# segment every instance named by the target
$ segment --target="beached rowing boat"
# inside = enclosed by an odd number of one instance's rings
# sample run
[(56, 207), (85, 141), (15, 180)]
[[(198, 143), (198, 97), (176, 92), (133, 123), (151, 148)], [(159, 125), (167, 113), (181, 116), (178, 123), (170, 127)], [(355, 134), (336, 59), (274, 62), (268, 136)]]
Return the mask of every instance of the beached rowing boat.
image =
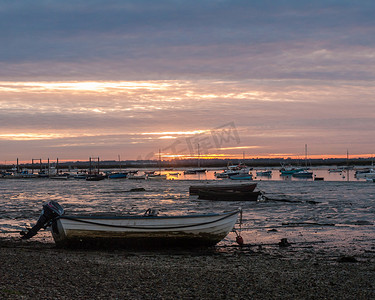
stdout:
[(134, 247), (139, 248), (181, 246), (187, 247), (200, 246), (211, 246), (216, 244), (226, 237), (228, 233), (232, 230), (236, 222), (240, 210), (225, 213), (196, 215), (170, 216), (120, 216), (116, 217), (102, 216), (62, 216), (54, 221), (52, 225), (52, 234), (56, 244), (59, 246), (113, 246)]
[(231, 212), (173, 216), (159, 216), (154, 213), (137, 216), (83, 216), (63, 215), (63, 210), (59, 204), (51, 200), (49, 203), (43, 206), (43, 213), (35, 226), (26, 233), (22, 233), (25, 239), (29, 238), (36, 234), (39, 229), (47, 226), (52, 222), (52, 235), (57, 246), (66, 247), (103, 247), (110, 248), (114, 247), (139, 248), (172, 247), (180, 246), (185, 247), (212, 246), (224, 239), (233, 228), (241, 210), (229, 211)]

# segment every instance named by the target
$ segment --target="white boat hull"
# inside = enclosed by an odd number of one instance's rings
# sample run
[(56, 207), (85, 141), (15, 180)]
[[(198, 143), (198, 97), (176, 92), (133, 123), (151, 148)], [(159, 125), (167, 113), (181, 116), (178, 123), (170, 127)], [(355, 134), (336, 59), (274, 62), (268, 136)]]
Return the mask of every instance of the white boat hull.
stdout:
[(357, 178), (372, 179), (374, 179), (375, 177), (375, 172), (370, 172), (366, 173), (360, 173), (356, 175)]
[(56, 220), (53, 225), (52, 232), (54, 240), (58, 246), (86, 247), (99, 246), (110, 247), (114, 246), (129, 247), (161, 247), (182, 246), (186, 247), (201, 246), (211, 246), (216, 244), (224, 238), (233, 228), (237, 220), (240, 210), (219, 214), (175, 216), (160, 216), (109, 217), (102, 216), (98, 217), (82, 217), (64, 216)]

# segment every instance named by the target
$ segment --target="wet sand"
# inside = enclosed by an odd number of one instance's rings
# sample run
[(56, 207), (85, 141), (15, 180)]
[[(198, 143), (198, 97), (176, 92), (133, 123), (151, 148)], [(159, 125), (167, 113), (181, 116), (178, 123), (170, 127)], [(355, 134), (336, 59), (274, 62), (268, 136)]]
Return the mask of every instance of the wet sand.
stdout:
[(190, 251), (156, 251), (149, 252), (117, 250), (68, 250), (55, 248), (54, 243), (45, 243), (4, 239), (0, 239), (0, 299), (7, 299), (375, 299), (375, 252), (367, 252), (362, 255), (339, 257), (324, 253), (293, 251), (293, 247), (274, 249), (270, 251), (266, 249), (244, 247), (220, 248)]

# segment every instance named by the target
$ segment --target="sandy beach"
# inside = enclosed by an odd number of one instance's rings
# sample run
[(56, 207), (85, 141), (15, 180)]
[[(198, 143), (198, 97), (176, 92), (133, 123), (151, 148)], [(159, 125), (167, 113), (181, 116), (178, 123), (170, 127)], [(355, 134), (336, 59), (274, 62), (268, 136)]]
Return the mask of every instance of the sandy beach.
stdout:
[(269, 251), (262, 249), (239, 248), (223, 249), (218, 248), (192, 251), (161, 251), (151, 252), (116, 250), (109, 251), (103, 250), (69, 250), (56, 248), (53, 243), (27, 242), (7, 239), (0, 241), (0, 279), (0, 299), (375, 299), (375, 253), (365, 253), (360, 256), (333, 256), (328, 253), (299, 253), (294, 256), (292, 247), (276, 249)]

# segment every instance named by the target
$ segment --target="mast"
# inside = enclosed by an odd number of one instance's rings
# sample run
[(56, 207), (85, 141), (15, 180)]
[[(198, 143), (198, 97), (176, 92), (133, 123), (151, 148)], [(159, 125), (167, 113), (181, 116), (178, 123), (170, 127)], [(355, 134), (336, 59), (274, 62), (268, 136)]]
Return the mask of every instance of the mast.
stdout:
[(347, 181), (349, 181), (349, 153), (347, 148)]
[(159, 173), (161, 176), (161, 151), (159, 148)]
[(198, 169), (200, 166), (200, 152), (199, 143), (197, 144), (198, 148)]

